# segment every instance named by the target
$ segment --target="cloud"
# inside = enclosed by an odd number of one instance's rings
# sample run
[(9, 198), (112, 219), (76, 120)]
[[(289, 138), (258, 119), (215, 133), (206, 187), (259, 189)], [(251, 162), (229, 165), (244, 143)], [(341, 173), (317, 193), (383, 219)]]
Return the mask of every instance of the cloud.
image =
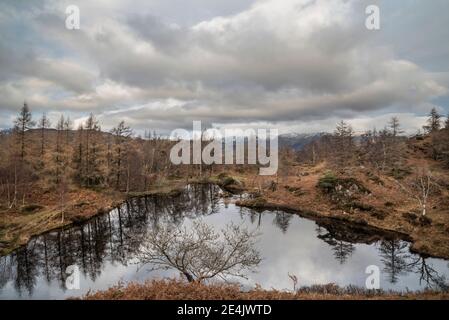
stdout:
[[(281, 126), (293, 121), (304, 123), (311, 120), (321, 123), (340, 117), (360, 118), (382, 114), (411, 112), (419, 117), (426, 113), (433, 100), (448, 97), (449, 73), (444, 62), (428, 62), (425, 57), (442, 60), (449, 47), (445, 41), (435, 41), (445, 33), (441, 31), (429, 35), (433, 40), (422, 40), (433, 46), (412, 54), (405, 53), (412, 45), (398, 37), (398, 31), (408, 34), (420, 27), (411, 25), (410, 17), (402, 16), (401, 7), (378, 1), (382, 8), (386, 7), (390, 10), (382, 16), (382, 29), (374, 33), (364, 28), (364, 1), (338, 0), (271, 0), (225, 3), (220, 1), (210, 6), (199, 0), (194, 3), (203, 4), (211, 10), (197, 15), (170, 7), (172, 12), (167, 11), (167, 6), (157, 1), (150, 4), (138, 1), (126, 7), (124, 1), (115, 1), (95, 3), (80, 0), (82, 26), (80, 31), (69, 31), (64, 28), (64, 3), (47, 1), (32, 13), (24, 28), (32, 26), (41, 39), (40, 44), (33, 43), (27, 52), (27, 43), (0, 46), (0, 63), (4, 71), (0, 76), (1, 109), (12, 109), (26, 98), (33, 108), (76, 113), (94, 112), (102, 116), (108, 124), (121, 116), (138, 128), (164, 129), (190, 126), (192, 120), (201, 120), (207, 124), (264, 123)], [(449, 5), (439, 1), (435, 11), (426, 7), (425, 14), (416, 16), (423, 21), (434, 20), (437, 27), (445, 24), (444, 11)], [(407, 12), (422, 5), (407, 3)], [(414, 43), (427, 37), (415, 34)], [(8, 32), (14, 31), (13, 23), (8, 21)]]

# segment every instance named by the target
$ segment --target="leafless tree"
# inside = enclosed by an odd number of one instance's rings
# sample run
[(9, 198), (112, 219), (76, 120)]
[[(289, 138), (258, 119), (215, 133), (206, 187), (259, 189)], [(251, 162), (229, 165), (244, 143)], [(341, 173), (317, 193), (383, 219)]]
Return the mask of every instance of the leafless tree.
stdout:
[(62, 161), (62, 152), (61, 137), (64, 126), (65, 121), (63, 115), (61, 115), (60, 119), (57, 124), (56, 128), (57, 130), (56, 145), (55, 154), (56, 180), (56, 184), (59, 184), (60, 180), (60, 177), (63, 165)]
[(174, 268), (181, 272), (189, 282), (199, 282), (216, 277), (220, 277), (224, 280), (226, 276), (246, 277), (244, 271), (254, 269), (261, 261), (259, 253), (254, 247), (257, 234), (233, 224), (228, 225), (218, 234), (212, 227), (201, 221), (195, 221), (190, 229), (184, 228), (176, 228), (169, 226), (161, 226), (156, 230), (146, 235), (138, 255), (141, 264), (152, 264), (151, 270), (169, 269)]
[(41, 132), (41, 159), (43, 159), (45, 152), (45, 145), (46, 131), (51, 127), (51, 123), (46, 114), (44, 113), (43, 112), (42, 116), (39, 121), (38, 126)]
[(420, 256), (413, 260), (407, 267), (420, 275), (420, 285), (423, 281), (428, 288), (445, 291), (445, 292), (449, 291), (449, 284), (445, 276), (438, 273), (434, 268), (427, 258)]
[(435, 191), (437, 185), (434, 180), (431, 172), (427, 169), (422, 168), (418, 170), (416, 174), (410, 178), (406, 184), (402, 184), (397, 181), (398, 184), (404, 192), (418, 202), (422, 211), (422, 216), (425, 216), (427, 214), (427, 210), (429, 199), (433, 191)]
[(68, 145), (70, 141), (70, 132), (72, 129), (73, 125), (71, 120), (70, 117), (67, 117), (64, 122), (64, 126), (65, 136), (65, 144)]

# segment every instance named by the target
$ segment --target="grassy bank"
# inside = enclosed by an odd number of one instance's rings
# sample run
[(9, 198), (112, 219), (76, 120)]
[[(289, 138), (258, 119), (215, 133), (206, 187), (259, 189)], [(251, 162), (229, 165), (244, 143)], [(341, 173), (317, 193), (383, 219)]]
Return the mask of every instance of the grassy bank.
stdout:
[[(372, 172), (362, 167), (354, 167), (336, 174), (339, 179), (360, 185), (358, 189), (364, 191), (353, 192), (351, 199), (343, 199), (324, 193), (318, 186), (320, 181), (327, 169), (324, 163), (316, 166), (297, 166), (293, 168), (288, 176), (277, 179), (258, 177), (256, 182), (252, 183), (250, 179), (244, 179), (249, 191), (253, 193), (253, 198), (239, 201), (237, 205), (263, 210), (283, 210), (301, 215), (317, 221), (323, 221), (334, 225), (343, 224), (350, 224), (362, 229), (367, 228), (381, 234), (394, 234), (413, 243), (411, 249), (415, 252), (434, 257), (449, 259), (449, 223), (448, 200), (449, 192), (444, 190), (434, 199), (434, 203), (426, 216), (426, 223), (421, 223), (420, 213), (416, 209), (416, 203), (400, 190), (393, 178), (386, 176), (380, 176), (372, 177)], [(343, 188), (342, 192), (348, 191)]]
[(206, 178), (192, 178), (188, 180), (182, 180), (178, 179), (168, 180), (164, 183), (152, 186), (146, 192), (131, 192), (127, 193), (110, 190), (77, 188), (72, 189), (65, 197), (63, 206), (60, 205), (60, 199), (56, 193), (50, 192), (40, 193), (38, 187), (27, 205), (12, 209), (4, 208), (0, 208), (0, 255), (5, 255), (25, 244), (33, 237), (49, 231), (70, 226), (75, 223), (79, 223), (87, 220), (99, 214), (105, 213), (120, 205), (128, 199), (147, 196), (174, 196), (178, 195), (186, 184), (199, 183), (212, 183), (221, 184), (221, 179), (216, 176)]
[[(35, 205), (30, 205), (14, 210), (0, 210), (0, 254), (4, 254), (26, 243), (31, 237), (53, 229), (62, 227), (89, 219), (97, 214), (106, 212), (121, 204), (128, 198), (150, 195), (161, 195), (176, 196), (187, 183), (216, 183), (229, 192), (245, 191), (255, 195), (252, 199), (240, 201), (238, 205), (259, 209), (280, 210), (296, 213), (326, 225), (335, 226), (353, 226), (353, 228), (367, 234), (367, 239), (361, 239), (363, 243), (375, 240), (380, 236), (398, 236), (413, 243), (412, 250), (421, 254), (449, 259), (449, 215), (444, 205), (446, 193), (442, 193), (438, 209), (430, 210), (428, 216), (431, 222), (423, 226), (410, 218), (414, 204), (397, 190), (393, 180), (385, 176), (374, 179), (364, 168), (353, 168), (350, 173), (342, 173), (350, 176), (355, 181), (363, 181), (363, 188), (370, 190), (370, 194), (362, 193), (350, 205), (335, 201), (321, 192), (317, 186), (319, 181), (326, 169), (324, 165), (317, 166), (298, 166), (293, 168), (289, 175), (275, 180), (271, 177), (263, 177), (240, 173), (221, 174), (206, 178), (168, 180), (163, 184), (155, 185), (146, 192), (130, 193), (123, 193), (112, 191), (101, 191), (90, 189), (74, 189), (66, 197), (63, 209), (57, 204), (61, 201), (56, 194), (49, 193), (43, 194), (36, 193), (34, 200)], [(352, 233), (352, 227), (344, 232)]]
[(107, 290), (91, 293), (82, 298), (88, 300), (318, 300), (377, 300), (381, 299), (392, 300), (441, 299), (449, 300), (449, 293), (445, 293), (432, 291), (426, 291), (414, 293), (382, 292), (384, 291), (367, 290), (355, 287), (350, 287), (342, 288), (333, 284), (312, 286), (301, 288), (295, 292), (271, 290), (265, 290), (258, 288), (253, 289), (249, 291), (242, 291), (238, 285), (228, 284), (211, 284), (207, 285), (199, 283), (189, 283), (178, 280), (152, 280), (143, 284), (131, 283), (127, 285), (120, 284)]
[(128, 198), (152, 195), (176, 195), (185, 184), (183, 181), (174, 180), (170, 181), (163, 185), (153, 187), (144, 193), (125, 193), (108, 190), (82, 189), (80, 188), (71, 190), (65, 197), (63, 206), (59, 205), (60, 201), (57, 194), (49, 192), (44, 194), (35, 194), (32, 204), (13, 209), (6, 209), (0, 210), (0, 255), (5, 255), (25, 244), (34, 236), (57, 229), (67, 227), (75, 223), (79, 223), (87, 220), (99, 214), (105, 213), (120, 205)]

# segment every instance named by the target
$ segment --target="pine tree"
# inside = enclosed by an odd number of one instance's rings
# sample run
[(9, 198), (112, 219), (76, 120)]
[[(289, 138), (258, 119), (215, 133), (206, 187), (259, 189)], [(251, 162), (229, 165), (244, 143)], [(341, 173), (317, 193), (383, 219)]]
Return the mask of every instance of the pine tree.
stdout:
[(61, 180), (61, 172), (63, 171), (64, 163), (63, 159), (62, 144), (62, 138), (64, 127), (65, 120), (63, 115), (61, 115), (60, 120), (59, 120), (56, 128), (57, 130), (56, 144), (55, 157), (56, 175), (55, 173), (56, 182), (56, 185), (59, 185)]
[(23, 107), (21, 109), (18, 116), (15, 121), (15, 127), (14, 125), (15, 132), (19, 135), (20, 139), (21, 152), (20, 153), (22, 162), (25, 158), (26, 141), (25, 137), (26, 131), (34, 127), (35, 123), (32, 119), (32, 115), (26, 102), (25, 102)]
[(395, 116), (391, 118), (388, 124), (392, 134), (393, 138), (395, 138), (404, 132), (401, 130), (399, 121), (398, 117)]
[(338, 123), (334, 132), (334, 136), (344, 138), (349, 141), (353, 136), (353, 132), (354, 134), (352, 127), (344, 121), (343, 120)]
[(408, 264), (408, 260), (410, 257), (408, 251), (408, 246), (406, 242), (398, 240), (383, 240), (379, 248), (379, 251), (381, 259), (384, 265), (384, 271), (388, 276), (390, 283), (396, 283), (401, 275), (403, 275), (410, 271)]
[(115, 180), (115, 184), (117, 190), (120, 186), (120, 182), (122, 171), (123, 160), (126, 156), (126, 150), (127, 152), (125, 145), (127, 137), (128, 139), (132, 135), (132, 131), (130, 127), (126, 126), (124, 121), (121, 121), (117, 127), (112, 129), (111, 132), (114, 136), (115, 144), (115, 154), (113, 162), (115, 164), (114, 168)]
[(441, 127), (441, 115), (437, 112), (436, 108), (432, 108), (431, 112), (429, 114), (427, 122), (427, 125), (423, 126), (423, 129), (428, 133), (432, 133), (438, 131)]
[(86, 122), (84, 131), (86, 136), (85, 157), (85, 167), (84, 174), (82, 177), (83, 184), (88, 187), (92, 186), (96, 186), (102, 184), (104, 179), (104, 174), (102, 166), (103, 160), (102, 149), (102, 145), (98, 141), (101, 135), (101, 128), (98, 122), (93, 114), (90, 115)]
[(334, 154), (336, 155), (336, 159), (339, 164), (342, 164), (350, 159), (353, 153), (354, 142), (353, 140), (354, 132), (351, 126), (344, 121), (340, 121), (337, 125), (333, 135), (334, 145)]

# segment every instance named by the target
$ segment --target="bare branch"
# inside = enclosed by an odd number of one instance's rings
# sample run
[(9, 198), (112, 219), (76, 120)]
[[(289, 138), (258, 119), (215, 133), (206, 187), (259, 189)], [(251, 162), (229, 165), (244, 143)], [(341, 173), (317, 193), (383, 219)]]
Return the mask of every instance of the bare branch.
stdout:
[(170, 226), (162, 226), (146, 235), (138, 255), (139, 262), (143, 264), (151, 264), (151, 270), (174, 268), (178, 270), (190, 281), (202, 281), (216, 277), (224, 278), (230, 276), (245, 277), (245, 271), (252, 270), (260, 263), (261, 259), (258, 251), (253, 248), (257, 234), (239, 226), (232, 224), (227, 225), (221, 232), (216, 232), (212, 227), (201, 221), (194, 221), (191, 228), (174, 228)]

